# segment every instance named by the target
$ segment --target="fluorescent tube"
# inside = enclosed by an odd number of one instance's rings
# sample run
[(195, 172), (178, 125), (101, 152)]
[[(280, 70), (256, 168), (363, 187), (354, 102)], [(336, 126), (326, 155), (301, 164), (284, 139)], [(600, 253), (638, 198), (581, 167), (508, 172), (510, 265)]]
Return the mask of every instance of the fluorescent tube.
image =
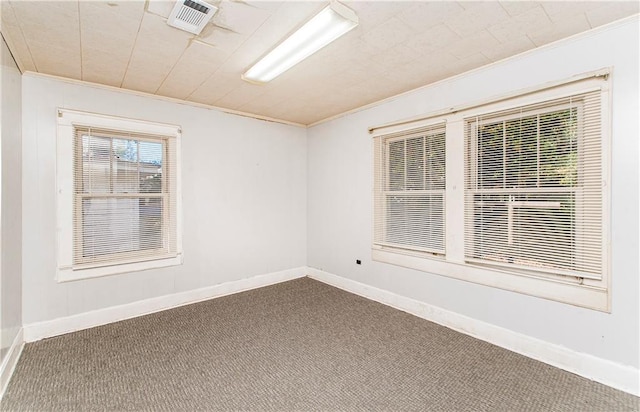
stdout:
[(358, 25), (358, 18), (354, 11), (337, 2), (333, 2), (305, 24), (261, 59), (242, 75), (243, 79), (252, 82), (265, 83), (270, 81), (290, 68), (349, 31)]

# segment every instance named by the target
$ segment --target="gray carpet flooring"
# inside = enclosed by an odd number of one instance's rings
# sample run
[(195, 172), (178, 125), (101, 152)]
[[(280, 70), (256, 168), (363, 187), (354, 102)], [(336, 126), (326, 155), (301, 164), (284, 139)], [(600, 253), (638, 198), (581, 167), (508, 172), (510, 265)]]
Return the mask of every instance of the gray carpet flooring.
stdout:
[(59, 411), (132, 410), (185, 411), (207, 410), (296, 411), (318, 410), (345, 411), (409, 410), (432, 411), (638, 411), (640, 399), (424, 320), (307, 278), (280, 284), (27, 344), (0, 406), (1, 410)]

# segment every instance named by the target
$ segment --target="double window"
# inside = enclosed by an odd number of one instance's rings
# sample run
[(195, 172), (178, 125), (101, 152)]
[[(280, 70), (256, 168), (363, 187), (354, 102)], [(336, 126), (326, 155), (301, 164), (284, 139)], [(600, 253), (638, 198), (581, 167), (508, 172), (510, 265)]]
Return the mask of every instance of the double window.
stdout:
[(178, 212), (179, 203), (177, 149), (179, 131), (177, 127), (61, 110), (58, 123), (58, 217), (61, 228), (59, 240), (59, 280), (68, 280), (176, 264), (180, 263)]
[(401, 126), (387, 126), (375, 135), (374, 216), (373, 258), (378, 260), (603, 310), (608, 310), (608, 220), (606, 203), (608, 144), (608, 82), (606, 77), (593, 77), (459, 110), (416, 122), (406, 122)]

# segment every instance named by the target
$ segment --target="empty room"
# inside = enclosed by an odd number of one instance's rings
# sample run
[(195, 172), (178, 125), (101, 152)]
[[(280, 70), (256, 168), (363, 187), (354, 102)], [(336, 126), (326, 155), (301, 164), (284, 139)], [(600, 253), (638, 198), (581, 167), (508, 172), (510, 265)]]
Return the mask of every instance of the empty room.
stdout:
[(1, 0), (0, 133), (0, 409), (4, 411), (238, 410), (247, 411), (640, 411), (640, 93), (640, 3), (633, 1), (432, 1), (95, 0), (55, 1)]

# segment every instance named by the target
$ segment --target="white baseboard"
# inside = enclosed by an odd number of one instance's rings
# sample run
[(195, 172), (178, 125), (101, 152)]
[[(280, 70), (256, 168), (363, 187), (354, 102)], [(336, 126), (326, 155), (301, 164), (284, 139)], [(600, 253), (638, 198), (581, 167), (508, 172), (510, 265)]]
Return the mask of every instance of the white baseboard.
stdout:
[(23, 330), (21, 327), (13, 340), (12, 344), (9, 348), (8, 352), (0, 365), (0, 398), (1, 400), (22, 352), (24, 345)]
[(204, 288), (148, 299), (127, 304), (92, 311), (47, 321), (29, 324), (24, 326), (24, 342), (30, 342), (111, 323), (152, 313), (206, 300), (270, 285), (297, 278), (306, 276), (306, 267), (292, 269), (260, 275), (249, 278), (224, 283)]
[(308, 268), (307, 273), (309, 277), (366, 298), (379, 302), (452, 329), (559, 368), (640, 397), (640, 370), (591, 355), (574, 351), (568, 348), (547, 342), (431, 305), (313, 268)]

